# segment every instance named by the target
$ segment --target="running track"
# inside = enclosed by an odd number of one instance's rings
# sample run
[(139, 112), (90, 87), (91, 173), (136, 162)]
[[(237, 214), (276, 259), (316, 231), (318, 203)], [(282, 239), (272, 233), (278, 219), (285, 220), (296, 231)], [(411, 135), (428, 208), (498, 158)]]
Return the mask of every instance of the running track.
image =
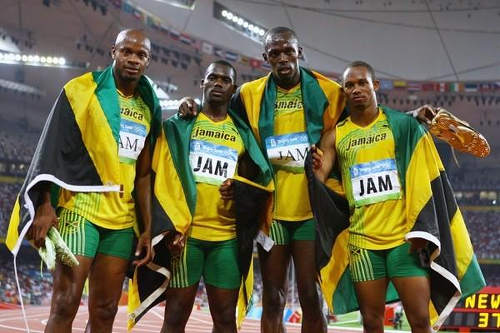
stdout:
[[(26, 332), (21, 310), (17, 309), (12, 310), (2, 309), (0, 312), (0, 333), (13, 333)], [(159, 332), (160, 330), (163, 318), (163, 307), (156, 307), (149, 311), (146, 316), (142, 318), (131, 332)], [(211, 332), (212, 323), (210, 315), (207, 311), (193, 310), (186, 329), (186, 333), (200, 333)], [(42, 332), (48, 317), (49, 307), (39, 306), (27, 307), (27, 316), (31, 332), (36, 333)], [(126, 317), (126, 307), (120, 307), (112, 332), (123, 333), (127, 332)], [(88, 315), (87, 308), (82, 306), (79, 311), (74, 321), (73, 332), (83, 332)], [(243, 333), (255, 333), (260, 332), (260, 323), (258, 320), (246, 319), (240, 332)], [(328, 333), (337, 332), (348, 333), (361, 332), (361, 329), (330, 328)], [(289, 324), (287, 327), (287, 333), (296, 333), (300, 332), (300, 327), (296, 324)]]

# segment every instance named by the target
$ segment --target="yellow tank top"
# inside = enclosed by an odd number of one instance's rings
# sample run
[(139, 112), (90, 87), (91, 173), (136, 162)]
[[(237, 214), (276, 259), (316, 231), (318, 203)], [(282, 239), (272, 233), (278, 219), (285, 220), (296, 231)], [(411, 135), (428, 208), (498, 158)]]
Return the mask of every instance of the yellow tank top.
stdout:
[(151, 113), (148, 107), (140, 96), (125, 97), (118, 91), (121, 118), (120, 127), (120, 140), (118, 146), (118, 153), (120, 161), (121, 191), (117, 192), (100, 193), (94, 192), (90, 193), (74, 192), (62, 190), (60, 194), (58, 206), (63, 207), (75, 213), (97, 225), (109, 229), (122, 229), (132, 227), (136, 220), (135, 204), (132, 194), (134, 186), (136, 171), (136, 161), (143, 148), (150, 129)]
[(274, 135), (267, 138), (265, 143), (268, 157), (273, 166), (276, 183), (276, 192), (274, 214), (274, 219), (289, 221), (301, 221), (312, 218), (312, 211), (309, 203), (307, 181), (304, 171), (304, 163), (310, 144), (307, 135), (301, 88), (300, 84), (290, 90), (284, 90), (278, 87), (274, 113)]
[(350, 208), (350, 215), (349, 240), (350, 244), (361, 248), (372, 249), (388, 249), (404, 243), (404, 236), (407, 232), (406, 228), (404, 196), (396, 164), (394, 138), (384, 113), (380, 111), (377, 117), (369, 126), (361, 127), (352, 122), (350, 116), (336, 126), (336, 147), (342, 178), (343, 185)]
[(195, 122), (191, 133), (190, 150), (189, 158), (192, 171), (196, 182), (197, 192), (196, 206), (189, 236), (197, 239), (209, 241), (221, 241), (236, 238), (236, 229), (233, 202), (232, 200), (221, 200), (219, 188), (223, 181), (237, 174), (238, 159), (244, 152), (244, 144), (240, 135), (231, 118), (227, 116), (223, 121), (214, 122), (204, 114), (200, 113)]

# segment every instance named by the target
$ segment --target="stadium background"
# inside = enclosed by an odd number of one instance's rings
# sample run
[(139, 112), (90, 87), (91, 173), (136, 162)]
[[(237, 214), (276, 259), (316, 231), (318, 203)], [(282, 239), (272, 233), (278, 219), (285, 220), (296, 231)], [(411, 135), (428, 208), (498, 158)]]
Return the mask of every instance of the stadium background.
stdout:
[[(491, 156), (481, 160), (459, 153), (454, 154), (446, 144), (437, 143), (467, 224), (475, 250), (489, 286), (500, 286), (500, 80), (500, 31), (496, 23), (500, 17), (499, 1), (469, 0), (446, 1), (442, 0), (341, 0), (287, 1), (191, 0), (3, 0), (0, 12), (0, 303), (18, 304), (11, 257), (3, 243), (12, 206), (28, 167), (44, 122), (54, 100), (65, 82), (86, 71), (103, 68), (110, 63), (109, 51), (117, 32), (124, 28), (144, 28), (152, 42), (152, 58), (148, 74), (156, 84), (166, 117), (176, 109), (181, 96), (200, 96), (200, 79), (207, 64), (221, 58), (232, 62), (237, 67), (239, 84), (261, 76), (270, 69), (260, 58), (261, 48), (259, 40), (265, 28), (282, 25), (295, 29), (304, 46), (303, 64), (337, 79), (347, 63), (358, 58), (372, 63), (381, 81), (381, 88), (378, 94), (379, 102), (405, 111), (426, 104), (444, 107), (464, 119), (485, 135), (491, 146)], [(50, 301), (51, 275), (45, 271), (41, 274), (38, 257), (29, 246), (24, 246), (19, 257), (19, 273), (26, 304), (45, 305)], [(288, 307), (293, 311), (299, 307), (296, 290), (291, 288), (288, 295)], [(256, 304), (259, 303), (261, 289), (259, 272), (256, 272)], [(200, 292), (199, 303), (206, 306), (204, 295)]]

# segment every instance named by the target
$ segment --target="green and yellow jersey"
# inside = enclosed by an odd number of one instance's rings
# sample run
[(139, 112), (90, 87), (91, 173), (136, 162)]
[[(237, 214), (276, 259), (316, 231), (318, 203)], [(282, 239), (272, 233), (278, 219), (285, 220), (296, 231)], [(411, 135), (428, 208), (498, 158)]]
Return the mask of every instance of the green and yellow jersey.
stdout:
[(313, 217), (309, 201), (304, 199), (304, 194), (308, 193), (306, 177), (304, 171), (304, 163), (310, 144), (306, 130), (305, 115), (302, 98), (301, 84), (287, 91), (278, 86), (274, 112), (274, 135), (266, 138), (265, 143), (268, 157), (274, 168), (276, 185), (276, 199), (273, 219), (289, 221), (303, 221)]
[(349, 233), (349, 244), (362, 248), (378, 250), (392, 248), (404, 243), (404, 235), (408, 232), (405, 217), (405, 209), (404, 193), (402, 189), (395, 158), (395, 146), (394, 137), (384, 113), (380, 111), (377, 117), (369, 126), (361, 127), (352, 122), (350, 116), (336, 126), (336, 147), (343, 185), (351, 211)]
[(118, 91), (121, 118), (120, 125), (120, 133), (118, 145), (118, 153), (120, 161), (121, 192), (92, 192), (88, 193), (80, 192), (73, 192), (63, 189), (60, 194), (58, 206), (63, 207), (101, 227), (109, 229), (123, 229), (131, 227), (135, 224), (136, 220), (135, 202), (132, 194), (134, 187), (136, 172), (136, 162), (145, 144), (146, 138), (150, 130), (151, 113), (148, 107), (140, 96), (126, 97)]
[(191, 168), (196, 182), (197, 194), (196, 206), (189, 236), (200, 240), (211, 241), (222, 241), (236, 238), (236, 230), (233, 200), (221, 200), (219, 188), (223, 181), (237, 174), (238, 160), (245, 150), (243, 141), (232, 119), (228, 116), (223, 120), (217, 122), (213, 121), (201, 112), (195, 122), (191, 133), (190, 150), (189, 156)]

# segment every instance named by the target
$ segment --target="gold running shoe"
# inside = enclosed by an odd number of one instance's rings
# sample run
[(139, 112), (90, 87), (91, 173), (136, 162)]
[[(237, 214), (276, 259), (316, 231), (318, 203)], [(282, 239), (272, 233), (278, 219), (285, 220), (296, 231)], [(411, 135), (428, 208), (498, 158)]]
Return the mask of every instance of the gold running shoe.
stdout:
[(483, 158), (489, 155), (490, 151), (490, 147), (487, 141), (482, 134), (475, 130), (466, 122), (458, 118), (446, 110), (444, 109), (437, 109), (439, 110), (433, 119), (429, 127), (430, 132), (437, 137), (451, 145), (455, 149), (461, 152), (465, 152), (477, 157)]

